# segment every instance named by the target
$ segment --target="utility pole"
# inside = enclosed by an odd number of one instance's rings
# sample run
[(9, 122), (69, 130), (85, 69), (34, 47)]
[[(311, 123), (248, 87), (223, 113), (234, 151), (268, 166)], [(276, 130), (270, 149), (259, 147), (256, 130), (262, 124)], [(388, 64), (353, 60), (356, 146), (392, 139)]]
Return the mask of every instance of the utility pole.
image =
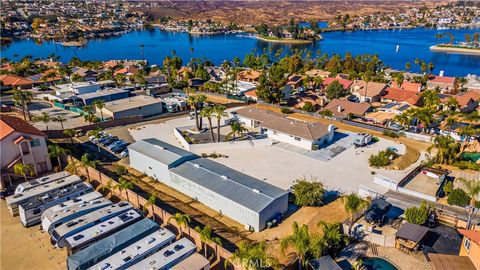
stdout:
[(468, 215), (466, 227), (467, 230), (470, 230), (471, 228), (472, 222), (476, 215), (476, 208), (471, 206), (469, 206), (467, 207)]

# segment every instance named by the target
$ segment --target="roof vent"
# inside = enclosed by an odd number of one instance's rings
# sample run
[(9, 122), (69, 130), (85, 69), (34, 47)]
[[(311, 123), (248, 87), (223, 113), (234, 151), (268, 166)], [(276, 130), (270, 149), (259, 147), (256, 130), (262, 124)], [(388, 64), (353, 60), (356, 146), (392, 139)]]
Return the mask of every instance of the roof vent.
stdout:
[(198, 164), (194, 163), (193, 165), (195, 168), (199, 168), (202, 167)]
[(228, 180), (229, 178), (227, 176), (223, 175), (219, 176), (223, 179)]
[(261, 193), (261, 191), (257, 189), (252, 189), (253, 192), (257, 193)]

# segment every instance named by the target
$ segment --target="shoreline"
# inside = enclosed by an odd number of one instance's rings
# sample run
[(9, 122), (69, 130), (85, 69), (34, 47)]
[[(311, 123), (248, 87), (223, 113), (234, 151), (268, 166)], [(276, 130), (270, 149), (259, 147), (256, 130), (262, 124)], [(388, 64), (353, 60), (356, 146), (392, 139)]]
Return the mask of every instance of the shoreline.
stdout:
[(315, 42), (316, 41), (308, 40), (289, 39), (270, 39), (263, 37), (259, 35), (255, 35), (256, 39), (267, 42), (281, 43), (294, 44), (310, 44)]
[(430, 47), (430, 51), (437, 52), (441, 52), (458, 54), (473, 55), (480, 56), (480, 49), (475, 49), (456, 47), (447, 47), (435, 45)]

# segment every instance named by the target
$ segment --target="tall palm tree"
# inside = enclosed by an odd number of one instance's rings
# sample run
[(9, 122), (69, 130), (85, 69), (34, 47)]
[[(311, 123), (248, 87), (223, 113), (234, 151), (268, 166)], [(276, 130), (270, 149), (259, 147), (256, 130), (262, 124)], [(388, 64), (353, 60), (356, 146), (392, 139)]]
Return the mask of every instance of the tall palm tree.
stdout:
[(212, 123), (212, 118), (214, 114), (213, 107), (210, 106), (204, 107), (200, 113), (201, 116), (207, 118), (209, 126), (210, 133), (212, 142), (215, 142), (215, 138)]
[(201, 241), (204, 249), (204, 254), (206, 259), (207, 257), (207, 244), (212, 243), (214, 243), (220, 246), (222, 246), (222, 243), (220, 238), (218, 237), (214, 237), (212, 234), (212, 228), (209, 226), (207, 225), (203, 227), (203, 229), (198, 226), (195, 227), (195, 231), (199, 232)]
[(193, 111), (194, 113), (195, 118), (195, 122), (197, 130), (200, 130), (199, 123), (198, 111), (198, 107), (197, 100), (195, 95), (189, 95), (187, 99), (187, 103)]
[(353, 219), (353, 215), (363, 207), (365, 206), (367, 202), (354, 193), (353, 193), (343, 197), (342, 198), (344, 205), (345, 210), (350, 214), (350, 224), (348, 234), (351, 235), (351, 229), (353, 225), (354, 221)]
[(125, 191), (126, 191), (126, 193), (127, 201), (130, 202), (129, 197), (128, 189), (132, 190), (134, 188), (134, 184), (124, 177), (120, 177), (119, 179), (119, 183), (114, 187), (114, 189), (118, 189), (120, 192)]
[(242, 136), (244, 132), (246, 132), (249, 130), (243, 126), (239, 121), (233, 121), (230, 123), (231, 131), (231, 132), (226, 135), (227, 140), (228, 139), (233, 137), (234, 142), (236, 139), (236, 135)]
[(70, 152), (69, 151), (68, 149), (65, 149), (56, 144), (52, 144), (54, 145), (49, 145), (48, 148), (49, 156), (52, 158), (57, 158), (58, 163), (61, 171), (62, 169), (63, 171), (62, 166), (61, 158)]
[(50, 116), (47, 112), (42, 112), (41, 115), (37, 116), (35, 116), (33, 120), (36, 122), (43, 122), (45, 124), (46, 130), (49, 130), (48, 125), (48, 123), (52, 120)]
[(102, 120), (103, 122), (104, 120), (103, 110), (102, 110), (105, 106), (105, 102), (102, 100), (100, 99), (94, 100), (93, 105), (100, 111)]
[(221, 123), (221, 118), (223, 117), (227, 117), (227, 113), (225, 112), (226, 108), (225, 106), (221, 105), (215, 105), (213, 108), (213, 113), (215, 117), (217, 120), (217, 142), (221, 142), (220, 131)]
[(158, 198), (158, 193), (155, 191), (153, 191), (153, 192), (149, 194), (149, 196), (148, 200), (143, 207), (145, 212), (148, 207), (151, 207), (152, 215), (152, 220), (156, 221), (155, 220), (155, 218), (154, 207)]
[(79, 164), (85, 171), (87, 175), (87, 179), (89, 183), (91, 181), (88, 168), (91, 167), (95, 169), (96, 167), (99, 163), (99, 161), (95, 160), (90, 160), (87, 152), (84, 154), (83, 154), (80, 160), (80, 164)]
[(73, 141), (73, 137), (74, 137), (76, 133), (75, 130), (71, 129), (67, 129), (63, 131), (64, 134), (70, 137), (71, 144), (75, 143)]
[(407, 113), (402, 113), (404, 114), (397, 115), (392, 119), (397, 122), (401, 125), (405, 127), (409, 128), (411, 118), (410, 120), (410, 118)]
[[(198, 105), (197, 106), (199, 111), (201, 111), (202, 110), (207, 99), (207, 96), (202, 94), (198, 95), (196, 95), (196, 101)], [(203, 118), (200, 114), (199, 116), (198, 122), (198, 127), (196, 127), (200, 130), (203, 126)]]
[(66, 165), (65, 170), (71, 173), (76, 173), (74, 174), (78, 175), (78, 167), (81, 166), (80, 161), (79, 163), (76, 159), (70, 158), (68, 160), (67, 167)]
[(321, 220), (317, 225), (322, 228), (325, 247), (327, 249), (327, 253), (335, 258), (336, 255), (348, 240), (348, 237), (341, 233), (342, 224), (338, 222), (336, 223), (327, 223)]
[(264, 241), (256, 243), (246, 242), (247, 241), (239, 243), (237, 250), (225, 262), (225, 268), (226, 270), (229, 262), (235, 265), (240, 264), (244, 268), (248, 270), (253, 269), (258, 270), (263, 269), (267, 266), (272, 266), (277, 260), (267, 252), (267, 245)]
[(433, 148), (437, 149), (436, 161), (441, 164), (450, 164), (457, 159), (459, 152), (460, 148), (460, 144), (457, 142), (450, 136), (439, 135), (434, 138), (434, 144), (426, 150), (430, 153)]
[(319, 235), (309, 234), (308, 226), (304, 224), (300, 227), (295, 221), (292, 225), (293, 231), (291, 235), (286, 237), (282, 239), (280, 244), (283, 254), (287, 248), (293, 248), (298, 258), (298, 269), (306, 268), (308, 264), (308, 259), (311, 257), (319, 258), (322, 254), (325, 247), (323, 239)]
[(53, 121), (55, 122), (59, 122), (61, 126), (61, 129), (64, 130), (64, 128), (63, 121), (64, 123), (67, 119), (62, 115), (58, 115), (58, 116), (52, 118)]
[(29, 110), (28, 105), (31, 101), (33, 99), (33, 95), (32, 93), (28, 91), (24, 91), (16, 89), (13, 92), (13, 97), (15, 104), (21, 106), (24, 119), (24, 121), (28, 121), (26, 119), (26, 111), (28, 115), (30, 120), (31, 120), (31, 116)]
[(177, 223), (179, 232), (178, 238), (180, 238), (183, 234), (182, 228), (184, 228), (188, 227), (188, 223), (192, 222), (191, 221), (191, 219), (190, 215), (186, 214), (179, 213), (175, 213), (174, 215), (170, 217), (168, 221), (172, 220), (173, 219)]
[(27, 180), (27, 175), (29, 176), (33, 176), (35, 175), (35, 171), (33, 166), (32, 164), (28, 164), (18, 163), (14, 165), (14, 173), (18, 175), (22, 175), (24, 178), (26, 182)]

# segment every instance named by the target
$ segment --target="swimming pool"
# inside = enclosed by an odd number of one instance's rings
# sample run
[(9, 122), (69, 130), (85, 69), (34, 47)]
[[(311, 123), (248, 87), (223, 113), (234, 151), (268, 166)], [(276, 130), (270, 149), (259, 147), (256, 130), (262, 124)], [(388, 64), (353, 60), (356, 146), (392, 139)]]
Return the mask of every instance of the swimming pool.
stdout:
[(478, 160), (480, 160), (480, 153), (477, 152), (473, 153), (467, 152), (465, 152), (461, 154), (461, 159), (464, 160), (468, 161), (475, 162)]
[(381, 258), (376, 257), (372, 257), (370, 258), (364, 258), (363, 260), (363, 264), (366, 268), (368, 270), (398, 270), (393, 264), (386, 260)]

